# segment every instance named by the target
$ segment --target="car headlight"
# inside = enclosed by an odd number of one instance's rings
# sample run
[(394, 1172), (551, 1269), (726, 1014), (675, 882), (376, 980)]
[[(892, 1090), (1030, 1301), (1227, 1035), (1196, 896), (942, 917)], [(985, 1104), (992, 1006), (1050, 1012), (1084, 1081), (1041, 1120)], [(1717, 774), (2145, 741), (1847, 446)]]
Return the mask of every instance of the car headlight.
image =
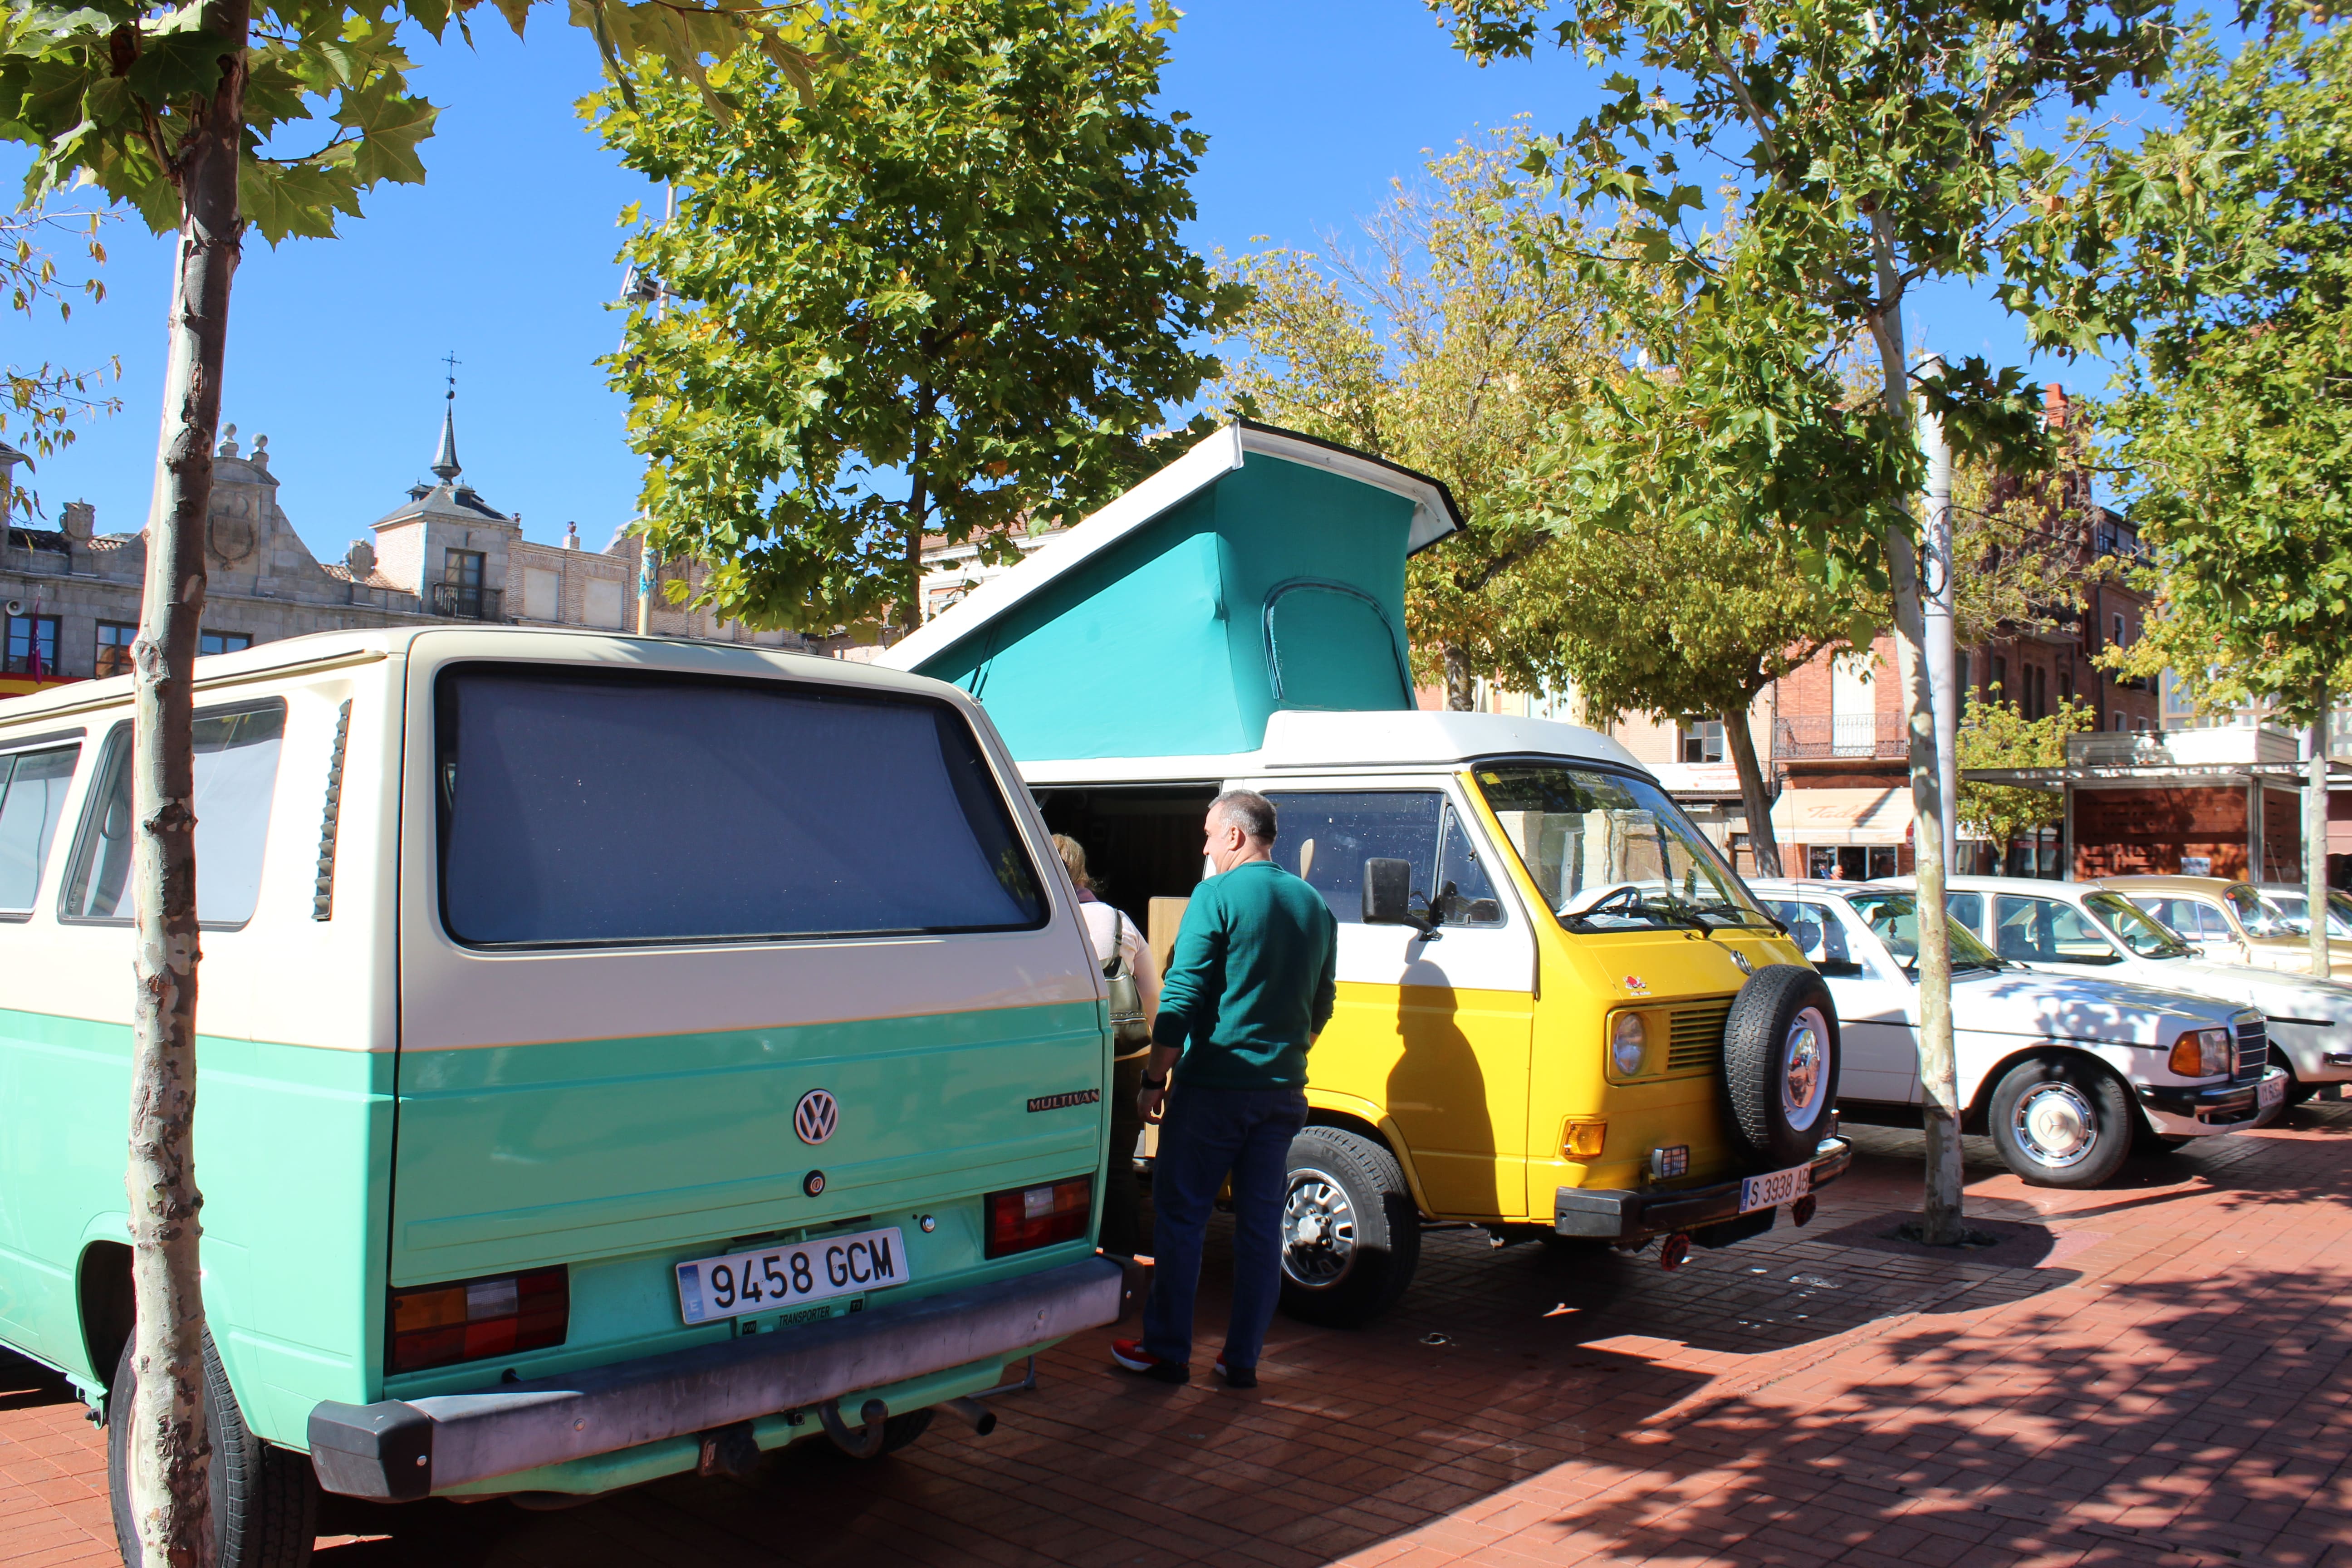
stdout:
[(1611, 1042), (1612, 1058), (1620, 1077), (1636, 1076), (1642, 1071), (1646, 1057), (1646, 1028), (1641, 1014), (1620, 1014), (1613, 1023)]
[(2232, 1066), (2232, 1042), (2229, 1031), (2219, 1028), (2207, 1028), (2185, 1032), (2179, 1036), (2171, 1050), (2168, 1064), (2173, 1074), (2186, 1078), (2210, 1077), (2231, 1072)]

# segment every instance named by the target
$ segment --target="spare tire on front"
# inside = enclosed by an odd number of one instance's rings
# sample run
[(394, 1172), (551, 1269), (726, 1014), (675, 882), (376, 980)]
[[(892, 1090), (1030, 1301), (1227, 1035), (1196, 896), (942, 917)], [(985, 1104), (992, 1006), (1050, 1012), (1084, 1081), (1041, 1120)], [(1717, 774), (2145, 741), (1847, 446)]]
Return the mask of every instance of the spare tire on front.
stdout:
[(1827, 1128), (1837, 1091), (1840, 1044), (1835, 1009), (1825, 984), (1814, 971), (1799, 965), (1773, 964), (1757, 970), (1736, 996), (1725, 1027), (1724, 1078), (1730, 1129), (1749, 1155), (1770, 1170), (1810, 1162)]

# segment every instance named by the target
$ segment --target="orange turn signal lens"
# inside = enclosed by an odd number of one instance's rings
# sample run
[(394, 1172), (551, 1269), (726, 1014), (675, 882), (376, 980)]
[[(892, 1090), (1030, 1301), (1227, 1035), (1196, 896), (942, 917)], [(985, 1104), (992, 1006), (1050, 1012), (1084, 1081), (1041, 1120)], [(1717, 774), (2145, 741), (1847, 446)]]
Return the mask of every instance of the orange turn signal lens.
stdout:
[(1569, 1160), (1584, 1161), (1597, 1158), (1603, 1152), (1607, 1123), (1603, 1121), (1570, 1121), (1565, 1123), (1561, 1141), (1562, 1157)]

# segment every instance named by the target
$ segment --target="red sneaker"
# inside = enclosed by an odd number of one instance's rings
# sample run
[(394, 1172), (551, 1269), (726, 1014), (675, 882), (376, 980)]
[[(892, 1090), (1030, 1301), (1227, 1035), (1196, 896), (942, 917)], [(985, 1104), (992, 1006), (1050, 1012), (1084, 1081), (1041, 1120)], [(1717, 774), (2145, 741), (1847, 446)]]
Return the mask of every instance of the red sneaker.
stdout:
[(1112, 1358), (1118, 1366), (1165, 1384), (1181, 1386), (1190, 1383), (1189, 1364), (1167, 1361), (1146, 1351), (1139, 1339), (1113, 1341)]
[(1229, 1366), (1222, 1353), (1214, 1363), (1214, 1372), (1230, 1388), (1249, 1389), (1258, 1386), (1255, 1367)]

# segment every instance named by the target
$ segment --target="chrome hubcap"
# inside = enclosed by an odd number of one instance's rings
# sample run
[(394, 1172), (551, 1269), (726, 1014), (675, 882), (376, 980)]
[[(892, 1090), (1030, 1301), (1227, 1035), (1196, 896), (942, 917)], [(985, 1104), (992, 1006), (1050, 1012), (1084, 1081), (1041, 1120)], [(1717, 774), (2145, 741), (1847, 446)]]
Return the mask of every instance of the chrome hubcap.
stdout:
[(2020, 1145), (2039, 1163), (2056, 1168), (2070, 1167), (2086, 1158), (2096, 1144), (2098, 1133), (2095, 1111), (2084, 1097), (2070, 1084), (2053, 1083), (2037, 1086), (2019, 1101), (2012, 1124)]
[(1345, 1274), (1351, 1260), (1356, 1240), (1355, 1215), (1341, 1187), (1327, 1173), (1311, 1169), (1291, 1171), (1284, 1206), (1282, 1267), (1285, 1274), (1298, 1284), (1318, 1289), (1330, 1286)]
[(1827, 1023), (1816, 1008), (1802, 1008), (1790, 1024), (1784, 1044), (1781, 1085), (1784, 1114), (1790, 1127), (1799, 1131), (1810, 1130), (1818, 1119), (1828, 1097), (1829, 1040)]

